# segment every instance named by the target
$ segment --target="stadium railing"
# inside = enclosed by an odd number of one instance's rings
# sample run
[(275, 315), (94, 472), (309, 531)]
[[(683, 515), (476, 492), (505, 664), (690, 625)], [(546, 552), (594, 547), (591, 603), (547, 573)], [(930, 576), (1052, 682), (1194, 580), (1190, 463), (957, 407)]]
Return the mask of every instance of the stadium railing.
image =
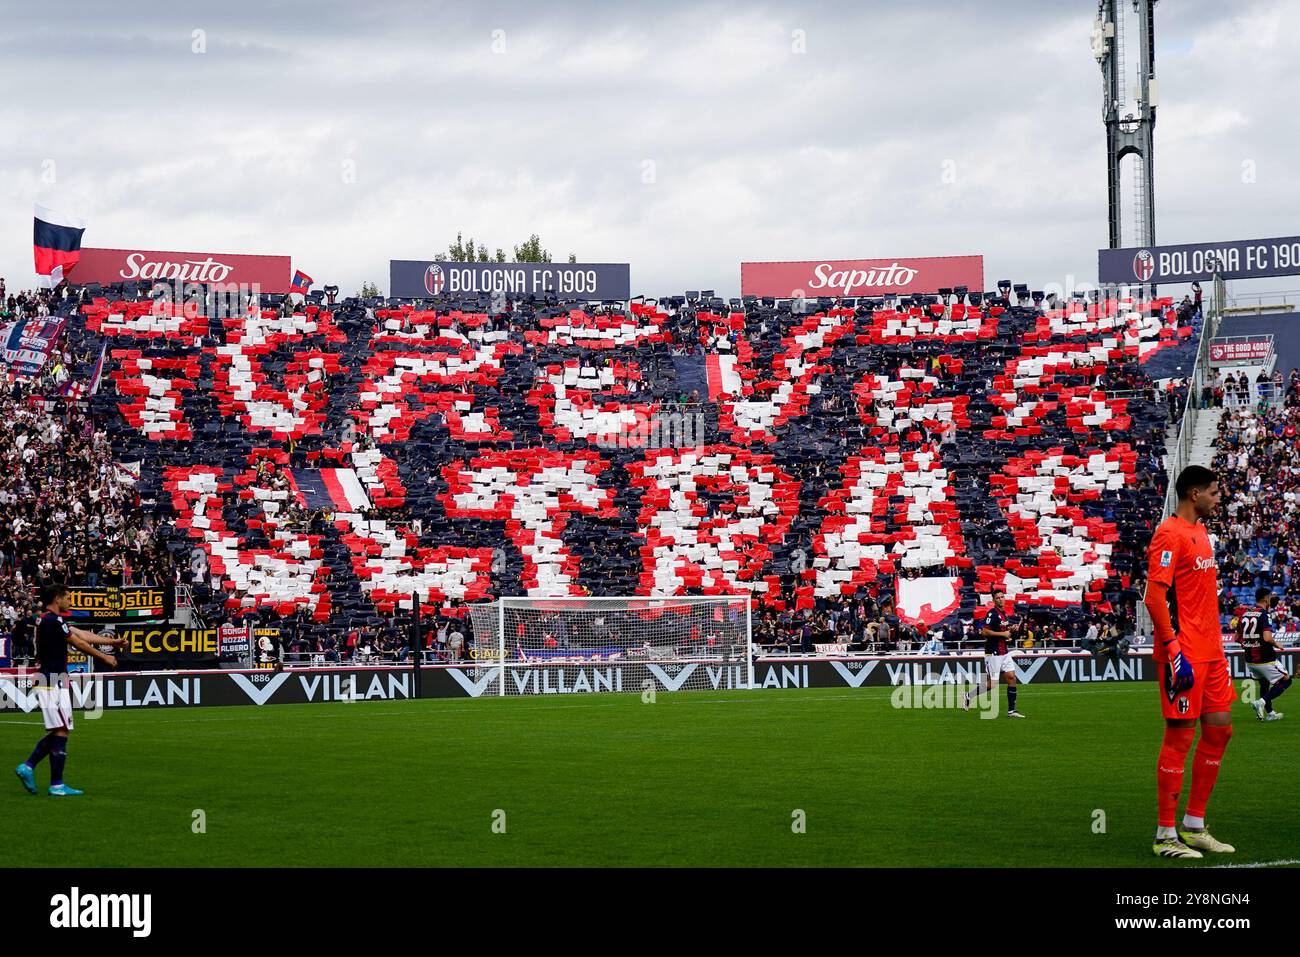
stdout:
[(1300, 306), (1300, 290), (1290, 290), (1272, 291), (1244, 294), (1236, 294), (1226, 299), (1224, 310), (1226, 314), (1258, 314), (1266, 312), (1293, 312)]
[(1272, 382), (1265, 383), (1251, 383), (1248, 396), (1243, 399), (1240, 392), (1225, 392), (1223, 399), (1223, 407), (1227, 409), (1268, 407), (1275, 408), (1284, 406), (1287, 389), (1285, 384), (1279, 385)]
[[(1217, 273), (1213, 281), (1211, 295), (1204, 311), (1205, 321), (1201, 328), (1193, 370), (1188, 382), (1188, 397), (1175, 441), (1166, 451), (1166, 476), (1167, 488), (1162, 518), (1172, 514), (1177, 504), (1175, 485), (1176, 477), (1190, 461), (1191, 448), (1200, 411), (1199, 402), (1191, 400), (1201, 395), (1208, 379), (1210, 342), (1216, 335), (1222, 321), (1223, 309), (1226, 302), (1226, 283)], [(1152, 634), (1152, 623), (1143, 603), (1139, 601), (1137, 605), (1136, 633), (1143, 636)]]
[[(814, 645), (814, 650), (805, 652), (796, 644), (755, 644), (757, 657), (806, 658), (810, 659), (827, 657), (846, 658), (868, 658), (894, 656), (926, 656), (930, 654), (923, 650), (924, 641), (890, 642), (895, 647), (887, 648), (879, 642), (868, 643), (865, 647), (854, 649), (845, 646), (842, 650), (828, 650), (833, 646), (821, 644)], [(1037, 641), (1030, 647), (1019, 646), (1010, 650), (1012, 655), (1062, 651), (1080, 651), (1085, 650), (1079, 640), (1067, 640), (1061, 643)], [(983, 654), (983, 641), (971, 639), (955, 643), (945, 643), (943, 649), (932, 653), (937, 656)]]

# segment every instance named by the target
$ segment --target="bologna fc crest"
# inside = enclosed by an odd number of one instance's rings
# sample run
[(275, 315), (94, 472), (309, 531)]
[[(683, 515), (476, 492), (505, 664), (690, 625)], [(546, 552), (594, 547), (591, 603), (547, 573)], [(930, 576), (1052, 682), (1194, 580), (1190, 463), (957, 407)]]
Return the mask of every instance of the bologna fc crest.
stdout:
[(1190, 703), (1186, 695), (1180, 695), (1178, 699), (1177, 698), (1176, 708), (1179, 714), (1186, 714), (1190, 709)]
[(1133, 271), (1136, 279), (1141, 282), (1146, 282), (1151, 279), (1155, 271), (1155, 262), (1153, 254), (1149, 250), (1143, 249), (1134, 255), (1133, 264)]
[(440, 264), (434, 262), (426, 270), (424, 278), (424, 286), (429, 295), (434, 296), (439, 295), (444, 288), (445, 280)]

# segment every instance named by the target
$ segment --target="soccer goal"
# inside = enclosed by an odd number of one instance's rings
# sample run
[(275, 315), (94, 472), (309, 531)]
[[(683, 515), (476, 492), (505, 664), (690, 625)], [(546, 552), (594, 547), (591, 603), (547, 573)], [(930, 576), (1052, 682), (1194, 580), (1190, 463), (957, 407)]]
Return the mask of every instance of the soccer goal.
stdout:
[(576, 691), (642, 691), (649, 685), (668, 690), (704, 690), (753, 687), (751, 608), (749, 596), (727, 596), (655, 598), (627, 597), (500, 598), (494, 603), (471, 605), (472, 641), (471, 656), (481, 664), (490, 661), (499, 670), (498, 695), (561, 693)]

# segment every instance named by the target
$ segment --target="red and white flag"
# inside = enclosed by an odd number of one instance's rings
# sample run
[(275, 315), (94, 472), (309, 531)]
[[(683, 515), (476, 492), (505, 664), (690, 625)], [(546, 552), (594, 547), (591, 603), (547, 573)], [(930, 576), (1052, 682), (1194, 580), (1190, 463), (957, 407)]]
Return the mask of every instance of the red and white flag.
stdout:
[(63, 214), (36, 204), (34, 222), (34, 263), (38, 281), (41, 286), (51, 288), (66, 279), (79, 260), (80, 256), (82, 236), (86, 227), (84, 219)]
[(706, 366), (709, 400), (716, 403), (722, 395), (739, 396), (741, 392), (743, 383), (740, 375), (736, 370), (736, 359), (734, 355), (726, 354), (712, 354), (707, 357)]

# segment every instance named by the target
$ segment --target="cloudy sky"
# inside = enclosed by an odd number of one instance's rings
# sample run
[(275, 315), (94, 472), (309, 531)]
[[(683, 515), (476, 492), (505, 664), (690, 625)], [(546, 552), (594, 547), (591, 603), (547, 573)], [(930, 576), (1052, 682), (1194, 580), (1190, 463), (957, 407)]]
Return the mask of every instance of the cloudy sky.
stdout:
[[(293, 0), (225, 0), (209, 3), (61, 0), (55, 17), (46, 4), (6, 4), (0, 57), (0, 271), (12, 288), (30, 286), (32, 200), (89, 218), (86, 246), (290, 254), (296, 266), (349, 292), (369, 278), (386, 290), (389, 258), (431, 258), (462, 230), (495, 249), (538, 233), (556, 258), (631, 262), (634, 292), (665, 294), (700, 287), (736, 294), (741, 260), (985, 254), (987, 276), (1041, 284), (1096, 278), (1096, 250), (1107, 242), (1101, 76), (1088, 42), (1096, 5), (1088, 0), (916, 0), (912, 2), (538, 3), (297, 2)], [(1299, 125), (1295, 121), (1300, 65), (1289, 39), (1300, 33), (1300, 0), (1166, 0), (1157, 7), (1157, 240), (1167, 243), (1300, 234)]]

